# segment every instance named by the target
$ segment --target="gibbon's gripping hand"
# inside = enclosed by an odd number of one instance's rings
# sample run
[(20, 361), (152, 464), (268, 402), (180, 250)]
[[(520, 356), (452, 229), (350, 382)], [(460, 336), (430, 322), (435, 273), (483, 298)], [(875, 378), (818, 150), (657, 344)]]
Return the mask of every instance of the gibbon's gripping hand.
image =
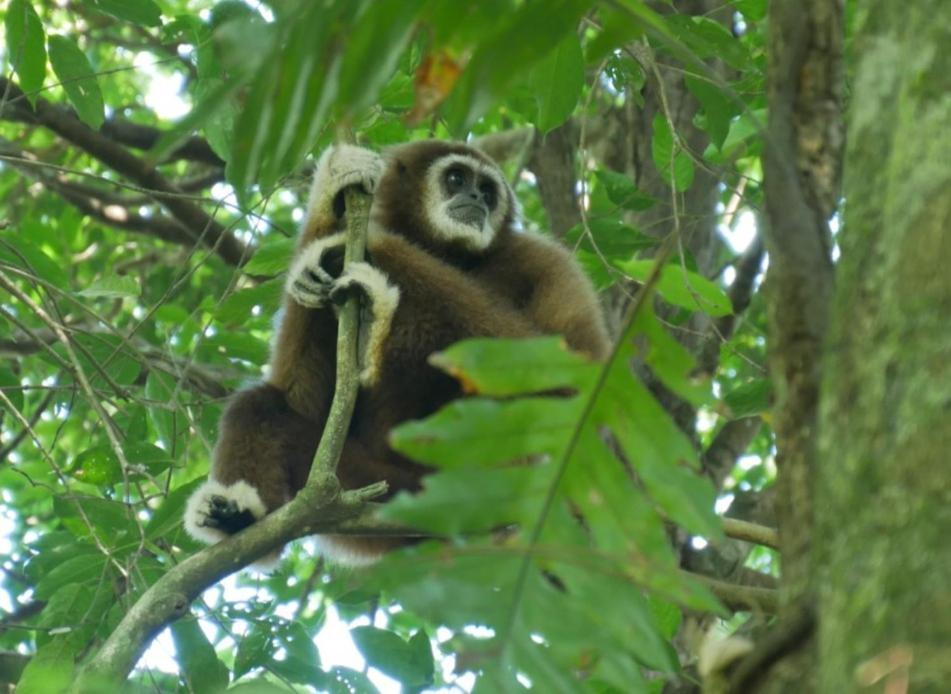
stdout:
[(347, 266), (342, 276), (334, 282), (329, 293), (329, 299), (335, 304), (339, 305), (355, 294), (360, 297), (363, 310), (362, 314), (359, 344), (361, 369), (360, 380), (364, 386), (370, 386), (377, 381), (382, 365), (385, 345), (400, 298), (399, 289), (390, 283), (386, 275), (377, 268), (365, 262), (354, 262)]
[(343, 190), (351, 186), (358, 186), (366, 193), (372, 195), (384, 171), (384, 159), (377, 153), (354, 145), (340, 144), (328, 148), (318, 161), (315, 173), (311, 197), (311, 211), (318, 211), (332, 210), (334, 218), (339, 219), (346, 213)]
[(330, 291), (342, 273), (345, 247), (345, 233), (338, 233), (330, 236), (316, 239), (305, 248), (291, 265), (286, 286), (286, 292), (297, 303), (307, 308), (320, 308), (328, 305), (330, 298)]
[(225, 485), (213, 479), (209, 479), (193, 493), (186, 504), (185, 517), (185, 530), (194, 538), (205, 543), (212, 544), (249, 526), (266, 515), (266, 508), (257, 491), (251, 484), (242, 480), (230, 485)]

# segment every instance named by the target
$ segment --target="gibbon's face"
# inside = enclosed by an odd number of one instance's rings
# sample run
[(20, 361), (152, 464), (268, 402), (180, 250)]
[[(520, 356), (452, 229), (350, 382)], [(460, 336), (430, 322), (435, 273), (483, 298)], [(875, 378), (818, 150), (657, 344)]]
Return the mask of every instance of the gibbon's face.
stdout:
[(482, 251), (488, 248), (497, 234), (509, 212), (508, 187), (497, 167), (473, 155), (462, 153), (448, 153), (433, 160), (426, 174), (424, 185), (424, 208), (431, 232), (438, 240), (458, 244), (472, 251)]

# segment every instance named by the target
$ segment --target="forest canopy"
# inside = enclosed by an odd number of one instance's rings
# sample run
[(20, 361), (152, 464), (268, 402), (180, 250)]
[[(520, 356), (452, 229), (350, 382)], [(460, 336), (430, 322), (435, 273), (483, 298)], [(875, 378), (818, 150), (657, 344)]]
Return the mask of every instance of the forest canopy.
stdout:
[[(805, 692), (848, 672), (867, 685), (909, 675), (904, 665), (874, 669), (893, 645), (885, 627), (836, 652), (835, 626), (868, 614), (859, 573), (836, 562), (853, 554), (816, 529), (835, 527), (857, 543), (880, 541), (860, 509), (879, 493), (845, 479), (892, 479), (890, 493), (923, 499), (905, 474), (873, 466), (883, 451), (920, 451), (907, 439), (874, 448), (862, 422), (896, 422), (863, 387), (911, 399), (919, 361), (900, 366), (892, 338), (875, 341), (881, 369), (861, 377), (862, 346), (823, 369), (827, 331), (838, 349), (854, 350), (845, 322), (861, 310), (833, 281), (882, 293), (893, 277), (863, 286), (866, 252), (901, 259), (903, 224), (886, 241), (866, 209), (895, 190), (875, 175), (854, 184), (855, 225), (841, 216), (848, 50), (855, 50), (855, 141), (872, 143), (879, 110), (900, 129), (908, 112), (883, 103), (870, 47), (890, 31), (882, 1), (860, 11), (833, 1), (441, 0), (2, 0), (4, 72), (0, 82), (0, 680), (26, 694), (123, 686), (132, 691), (425, 691), (662, 692), (736, 691), (800, 681)], [(468, 397), (388, 433), (394, 449), (434, 469), (422, 491), (321, 522), (318, 509), (292, 529), (251, 529), (215, 549), (203, 549), (181, 527), (184, 502), (206, 477), (222, 411), (230, 395), (262, 377), (316, 157), (335, 141), (377, 150), (425, 138), (460, 139), (496, 158), (521, 204), (521, 230), (547, 235), (571, 250), (597, 288), (614, 343), (609, 360), (599, 364), (571, 352), (559, 338), (463, 341), (433, 356), (431, 362), (463, 383)], [(273, 571), (255, 570), (251, 562), (310, 528), (423, 537), (368, 568), (342, 568), (321, 558), (311, 538), (292, 542)], [(921, 317), (948, 306), (947, 283), (927, 260), (893, 262), (922, 263), (920, 303), (881, 293)], [(862, 335), (913, 335), (922, 322), (883, 309)], [(926, 118), (942, 89), (916, 91), (899, 72), (883, 78)], [(942, 82), (927, 50), (893, 37), (890, 50), (917, 52), (923, 81)], [(872, 172), (900, 153), (871, 146), (848, 153)], [(886, 595), (892, 575), (884, 543), (866, 573)], [(836, 420), (851, 394), (868, 409), (869, 420)], [(941, 146), (916, 155), (947, 181)], [(843, 465), (820, 467), (841, 435)], [(900, 190), (904, 208), (925, 215), (913, 194)], [(923, 682), (939, 682), (941, 668), (930, 661)], [(948, 402), (934, 378), (932, 403)], [(936, 258), (950, 255), (935, 230)]]

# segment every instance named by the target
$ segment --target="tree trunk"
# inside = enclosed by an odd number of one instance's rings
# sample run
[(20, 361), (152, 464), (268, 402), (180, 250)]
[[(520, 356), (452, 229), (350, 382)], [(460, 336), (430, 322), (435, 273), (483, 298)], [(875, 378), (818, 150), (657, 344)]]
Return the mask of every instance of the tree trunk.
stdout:
[(882, 691), (947, 691), (951, 676), (951, 496), (947, 458), (951, 449), (951, 140), (948, 136), (951, 106), (951, 20), (945, 0), (921, 0), (911, 3), (871, 0), (862, 9), (854, 47), (856, 62), (846, 170), (847, 211), (824, 372), (816, 510), (818, 555), (820, 692)]

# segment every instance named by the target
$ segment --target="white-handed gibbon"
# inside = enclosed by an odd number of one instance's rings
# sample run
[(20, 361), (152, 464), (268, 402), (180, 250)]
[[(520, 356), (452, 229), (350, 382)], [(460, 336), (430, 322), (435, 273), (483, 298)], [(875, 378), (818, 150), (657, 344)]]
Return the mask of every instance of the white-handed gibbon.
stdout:
[[(290, 500), (306, 481), (334, 391), (338, 299), (354, 291), (361, 293), (371, 318), (359, 396), (337, 472), (345, 490), (387, 480), (390, 495), (402, 490), (417, 490), (427, 469), (390, 449), (386, 434), (401, 421), (426, 417), (462, 393), (459, 383), (427, 362), (428, 356), (462, 339), (483, 336), (514, 337), (561, 334), (572, 348), (599, 360), (607, 355), (609, 340), (593, 288), (569, 252), (552, 240), (512, 229), (517, 202), (499, 167), (482, 152), (461, 143), (425, 141), (398, 146), (382, 155), (351, 145), (332, 146), (318, 161), (305, 225), (287, 279), (282, 320), (273, 346), (267, 382), (236, 394), (223, 415), (208, 481), (193, 494), (186, 508), (185, 527), (193, 537), (212, 543), (243, 528)], [(343, 268), (343, 188), (356, 184), (374, 195), (365, 261)], [(399, 541), (380, 538), (334, 536), (320, 539), (331, 558), (352, 563), (373, 558)]]

